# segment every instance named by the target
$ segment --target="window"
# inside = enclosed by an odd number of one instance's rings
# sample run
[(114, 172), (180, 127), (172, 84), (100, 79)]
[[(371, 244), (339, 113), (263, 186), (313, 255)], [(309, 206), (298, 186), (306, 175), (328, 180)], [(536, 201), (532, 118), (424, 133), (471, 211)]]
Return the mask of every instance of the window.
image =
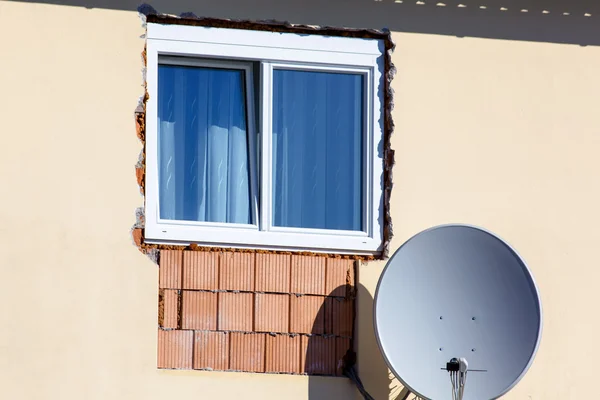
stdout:
[(378, 253), (382, 240), (382, 155), (383, 127), (382, 96), (383, 45), (380, 40), (174, 25), (150, 24), (147, 33), (147, 84), (149, 96), (146, 114), (146, 242), (157, 243), (197, 243), (217, 246), (320, 251), (361, 254)]

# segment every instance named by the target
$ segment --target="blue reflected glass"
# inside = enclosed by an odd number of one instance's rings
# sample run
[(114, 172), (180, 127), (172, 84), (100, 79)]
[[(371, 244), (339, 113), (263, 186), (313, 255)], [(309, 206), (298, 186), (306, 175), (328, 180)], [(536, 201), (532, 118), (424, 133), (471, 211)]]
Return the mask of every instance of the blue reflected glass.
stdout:
[(243, 70), (165, 65), (158, 65), (158, 158), (160, 218), (174, 220), (239, 223), (251, 224), (248, 149), (244, 81)]
[(281, 227), (309, 228), (362, 231), (363, 227), (363, 121), (364, 99), (362, 74), (336, 73), (275, 69), (273, 73), (273, 118), (272, 122), (273, 164), (273, 225)]

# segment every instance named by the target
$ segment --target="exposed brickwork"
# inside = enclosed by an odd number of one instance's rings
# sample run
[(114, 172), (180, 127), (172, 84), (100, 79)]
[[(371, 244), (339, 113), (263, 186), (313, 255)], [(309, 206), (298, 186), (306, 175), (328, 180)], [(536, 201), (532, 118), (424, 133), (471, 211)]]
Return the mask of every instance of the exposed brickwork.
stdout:
[(171, 290), (167, 289), (162, 292), (163, 310), (163, 316), (162, 320), (161, 327), (168, 329), (174, 329), (178, 328), (178, 322), (179, 294), (177, 290)]
[(332, 310), (333, 334), (337, 336), (348, 337), (352, 337), (353, 323), (353, 317), (354, 313), (352, 300), (334, 298), (336, 299), (331, 299), (332, 305), (333, 305)]
[(354, 261), (352, 260), (334, 258), (330, 258), (326, 260), (326, 267), (325, 292), (330, 296), (339, 296), (344, 297), (346, 296), (347, 286), (352, 285), (348, 280), (350, 273), (353, 269)]
[(183, 289), (214, 290), (218, 289), (218, 253), (185, 251), (183, 257)]
[(224, 290), (254, 291), (254, 276), (255, 278), (254, 263), (255, 255), (252, 253), (224, 252), (220, 253), (219, 266), (219, 289)]
[(218, 294), (218, 330), (241, 331), (249, 332), (253, 330), (253, 309), (254, 301), (252, 293), (237, 293), (227, 292)]
[(194, 354), (193, 369), (229, 370), (229, 333), (225, 332), (209, 331), (197, 331), (194, 335)]
[(336, 337), (312, 336), (303, 336), (301, 338), (301, 371), (308, 374), (321, 375), (335, 375), (336, 363)]
[(132, 237), (134, 241), (134, 242), (138, 248), (141, 248), (143, 241), (143, 230), (140, 228), (134, 228), (132, 232)]
[(256, 254), (256, 285), (255, 290), (261, 292), (288, 293), (290, 292), (290, 271), (291, 255), (264, 254), (258, 253), (260, 254)]
[(171, 250), (166, 251), (161, 251), (160, 256), (159, 279), (159, 288), (177, 289), (181, 289), (182, 285), (182, 273), (183, 251)]
[(345, 356), (351, 345), (351, 339), (347, 338), (337, 337), (336, 340), (336, 361), (335, 359), (336, 375), (338, 376), (342, 376), (343, 361)]
[(158, 368), (165, 368), (323, 375), (341, 375), (342, 361), (352, 342), (354, 311), (354, 261), (341, 259), (330, 260), (321, 257), (259, 253), (178, 251), (161, 251), (160, 262)]
[(266, 335), (266, 372), (287, 373), (300, 373), (300, 343), (301, 339), (299, 335), (294, 336), (284, 335)]
[(325, 258), (319, 257), (304, 256), (292, 255), (291, 262), (291, 292), (294, 293), (304, 294), (327, 295), (325, 291)]
[(230, 365), (229, 369), (236, 371), (259, 372), (265, 372), (264, 360), (265, 348), (265, 342), (266, 336), (263, 334), (249, 333), (233, 332), (231, 334)]
[(324, 310), (324, 335), (332, 335), (334, 330), (333, 311), (333, 304), (334, 298), (329, 297), (325, 299)]
[(286, 294), (265, 294), (257, 293), (255, 296), (255, 319), (254, 330), (258, 332), (276, 332), (285, 333), (289, 332), (290, 295)]
[(182, 329), (213, 330), (217, 330), (217, 293), (210, 292), (190, 291), (182, 290), (181, 315), (181, 323)]
[(291, 333), (320, 334), (324, 334), (326, 308), (324, 307), (325, 303), (325, 297), (319, 296), (301, 296), (291, 295), (290, 320), (290, 329)]
[(158, 329), (158, 353), (157, 362), (158, 368), (173, 369), (192, 369), (193, 332), (181, 330), (166, 330)]
[(144, 181), (145, 169), (142, 167), (136, 167), (136, 178), (138, 185), (141, 189), (143, 187)]

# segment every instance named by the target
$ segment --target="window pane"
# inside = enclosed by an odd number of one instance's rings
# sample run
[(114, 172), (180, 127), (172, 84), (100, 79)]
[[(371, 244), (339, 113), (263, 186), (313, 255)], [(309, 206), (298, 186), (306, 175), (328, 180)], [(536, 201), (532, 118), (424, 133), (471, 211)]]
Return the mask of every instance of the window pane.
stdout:
[(362, 155), (363, 121), (363, 75), (276, 69), (273, 76), (273, 216), (274, 226), (362, 231), (362, 215), (363, 162)]
[(194, 221), (241, 223), (251, 223), (248, 150), (244, 81), (244, 72), (240, 70), (159, 65), (158, 78), (159, 82), (158, 101), (158, 149), (160, 217), (164, 219)]

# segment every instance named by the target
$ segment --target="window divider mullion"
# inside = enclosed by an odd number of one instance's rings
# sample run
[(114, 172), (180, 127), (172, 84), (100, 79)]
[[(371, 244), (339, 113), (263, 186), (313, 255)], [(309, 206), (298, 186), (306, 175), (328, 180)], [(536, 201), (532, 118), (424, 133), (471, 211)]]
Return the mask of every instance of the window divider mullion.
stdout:
[(246, 118), (248, 122), (248, 161), (250, 173), (250, 186), (252, 213), (252, 223), (258, 226), (259, 224), (259, 216), (260, 212), (258, 208), (259, 200), (258, 186), (257, 182), (258, 178), (256, 152), (254, 151), (256, 144), (255, 132), (257, 132), (257, 127), (255, 121), (255, 116), (254, 91), (257, 90), (253, 81), (253, 68), (252, 64), (248, 64), (244, 69), (245, 77), (246, 103)]
[(260, 230), (264, 231), (268, 231), (272, 225), (272, 147), (272, 117), (272, 65), (268, 62), (261, 62), (261, 72), (260, 77), (261, 87), (259, 99), (261, 113), (260, 124), (261, 153), (259, 170), (261, 175), (260, 196)]

